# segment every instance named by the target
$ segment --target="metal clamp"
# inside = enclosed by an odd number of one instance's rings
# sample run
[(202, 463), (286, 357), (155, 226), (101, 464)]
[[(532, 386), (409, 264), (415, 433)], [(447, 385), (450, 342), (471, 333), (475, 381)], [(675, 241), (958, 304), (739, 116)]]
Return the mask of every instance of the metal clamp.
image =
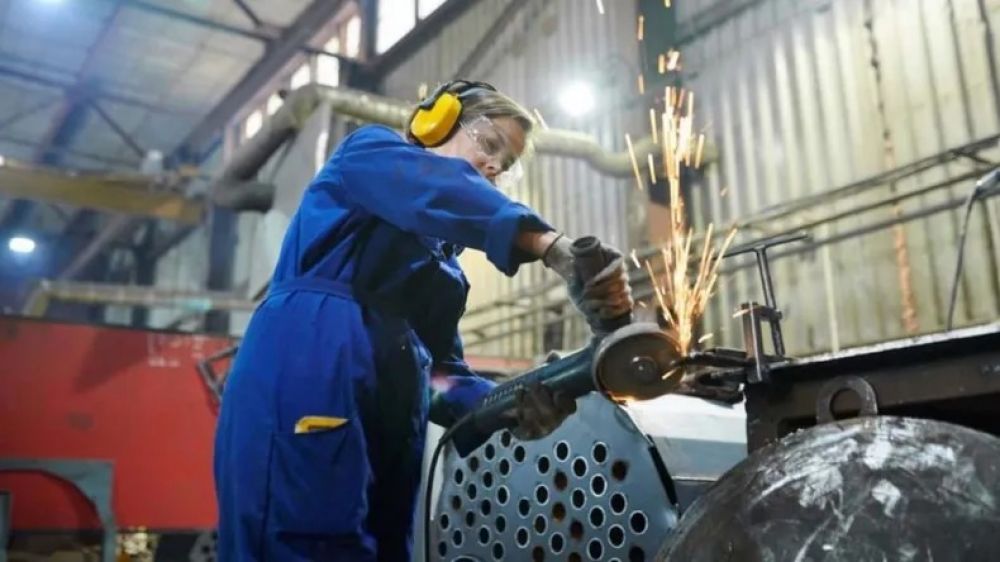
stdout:
[(873, 387), (865, 379), (855, 376), (845, 376), (833, 379), (825, 383), (820, 389), (817, 395), (816, 408), (816, 418), (818, 423), (828, 423), (836, 421), (832, 407), (834, 398), (841, 392), (849, 390), (854, 392), (860, 399), (862, 405), (858, 416), (873, 417), (878, 415), (877, 395)]
[(216, 373), (213, 367), (213, 363), (234, 357), (238, 350), (238, 346), (232, 346), (214, 354), (204, 359), (197, 362), (196, 369), (201, 378), (208, 389), (212, 394), (217, 403), (221, 403), (222, 392), (228, 372), (228, 370), (220, 374)]

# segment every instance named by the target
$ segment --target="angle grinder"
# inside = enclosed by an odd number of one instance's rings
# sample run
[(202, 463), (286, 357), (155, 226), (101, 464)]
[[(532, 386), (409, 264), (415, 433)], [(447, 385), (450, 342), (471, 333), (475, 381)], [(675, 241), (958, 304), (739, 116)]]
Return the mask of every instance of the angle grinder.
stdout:
[[(494, 388), (453, 432), (452, 441), (457, 452), (464, 457), (481, 445), (496, 431), (516, 426), (516, 419), (509, 413), (515, 408), (519, 389), (539, 383), (574, 399), (595, 390), (616, 401), (649, 399), (672, 392), (680, 384), (680, 377), (663, 377), (678, 363), (680, 359), (667, 336), (655, 322), (633, 322), (632, 310), (617, 318), (611, 319), (602, 325), (608, 335), (595, 334), (594, 340), (588, 347), (528, 372)], [(606, 266), (599, 239), (589, 236), (575, 240), (572, 246), (576, 276), (584, 283), (595, 276)]]

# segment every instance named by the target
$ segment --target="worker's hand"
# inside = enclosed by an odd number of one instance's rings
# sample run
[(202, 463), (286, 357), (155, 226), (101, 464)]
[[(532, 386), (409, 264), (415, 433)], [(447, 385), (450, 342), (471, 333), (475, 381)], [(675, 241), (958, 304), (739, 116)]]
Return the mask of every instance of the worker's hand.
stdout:
[(584, 282), (576, 277), (573, 256), (571, 250), (573, 240), (561, 235), (550, 247), (543, 257), (544, 264), (562, 277), (567, 283), (571, 301), (584, 315), (592, 329), (597, 333), (606, 332), (606, 323), (631, 311), (633, 304), (623, 255), (619, 250), (601, 243), (601, 249), (606, 267), (593, 278)]
[(516, 412), (517, 425), (512, 432), (520, 440), (533, 440), (543, 438), (560, 426), (565, 419), (576, 411), (576, 400), (554, 391), (539, 382), (535, 384), (523, 387), (518, 390)]
[(617, 249), (602, 244), (601, 249), (607, 264), (604, 269), (593, 278), (584, 283), (580, 291), (582, 305), (580, 309), (587, 318), (588, 322), (596, 332), (605, 331), (604, 326), (610, 320), (621, 317), (631, 311), (634, 303), (632, 297), (623, 255)]

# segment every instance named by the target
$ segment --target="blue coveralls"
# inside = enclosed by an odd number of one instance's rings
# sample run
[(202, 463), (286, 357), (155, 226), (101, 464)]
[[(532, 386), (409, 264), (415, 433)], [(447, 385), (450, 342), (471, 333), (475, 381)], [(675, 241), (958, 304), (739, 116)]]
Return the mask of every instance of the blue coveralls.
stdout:
[[(218, 549), (220, 562), (267, 561), (407, 561), (410, 557), (415, 500), (419, 484), (430, 397), (430, 372), (447, 374), (453, 386), (434, 403), (444, 405), (439, 423), (452, 421), (477, 402), (492, 384), (473, 375), (465, 362), (456, 324), (464, 311), (468, 285), (456, 259), (460, 246), (482, 250), (498, 269), (510, 276), (531, 257), (514, 247), (519, 231), (551, 229), (534, 212), (497, 191), (464, 160), (439, 156), (408, 143), (389, 128), (366, 125), (347, 137), (309, 186), (286, 235), (268, 296), (254, 313), (227, 380), (218, 424), (214, 465), (220, 516)], [(301, 417), (313, 415), (346, 418), (348, 423), (333, 430), (296, 434), (293, 427)]]

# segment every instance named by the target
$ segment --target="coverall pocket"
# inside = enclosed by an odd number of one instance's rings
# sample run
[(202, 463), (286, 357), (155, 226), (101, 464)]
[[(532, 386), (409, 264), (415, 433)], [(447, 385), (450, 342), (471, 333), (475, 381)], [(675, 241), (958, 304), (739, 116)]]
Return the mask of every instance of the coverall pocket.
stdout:
[(274, 530), (280, 533), (319, 535), (343, 535), (358, 532), (367, 512), (366, 495), (369, 469), (362, 430), (357, 421), (353, 421), (334, 429), (309, 433), (276, 432), (272, 436), (274, 445), (270, 475), (270, 517)]

